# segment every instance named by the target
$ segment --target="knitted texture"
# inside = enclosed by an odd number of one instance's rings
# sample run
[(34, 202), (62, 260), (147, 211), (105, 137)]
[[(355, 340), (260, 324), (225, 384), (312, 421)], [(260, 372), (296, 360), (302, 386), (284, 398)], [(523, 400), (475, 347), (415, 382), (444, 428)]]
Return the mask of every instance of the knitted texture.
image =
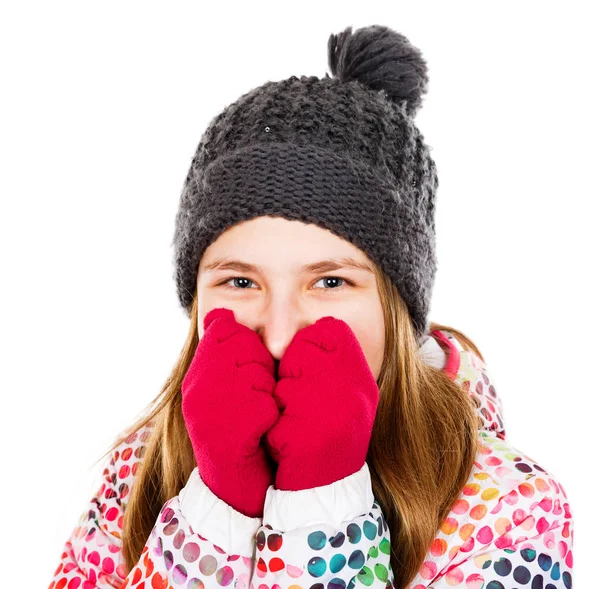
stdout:
[(356, 245), (389, 276), (406, 303), (419, 339), (429, 331), (428, 314), (436, 268), (434, 211), (438, 181), (435, 163), (413, 119), (427, 90), (427, 67), (419, 51), (402, 35), (386, 27), (375, 25), (352, 31), (351, 26), (328, 40), (328, 61), (333, 77), (295, 76), (276, 82), (270, 81), (246, 93), (213, 118), (201, 138), (181, 192), (174, 237), (174, 274), (180, 304), (190, 313), (197, 280), (198, 264), (206, 248), (227, 228), (239, 222), (266, 215), (316, 224)]

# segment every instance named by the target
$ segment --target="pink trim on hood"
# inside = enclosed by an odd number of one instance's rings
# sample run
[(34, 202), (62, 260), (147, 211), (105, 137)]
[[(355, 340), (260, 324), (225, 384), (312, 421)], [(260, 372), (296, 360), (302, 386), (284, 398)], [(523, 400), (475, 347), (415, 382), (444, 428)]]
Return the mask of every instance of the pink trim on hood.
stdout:
[(442, 331), (438, 330), (432, 330), (431, 335), (446, 349), (447, 355), (447, 361), (444, 370), (452, 380), (456, 379), (460, 363), (460, 353), (459, 351)]

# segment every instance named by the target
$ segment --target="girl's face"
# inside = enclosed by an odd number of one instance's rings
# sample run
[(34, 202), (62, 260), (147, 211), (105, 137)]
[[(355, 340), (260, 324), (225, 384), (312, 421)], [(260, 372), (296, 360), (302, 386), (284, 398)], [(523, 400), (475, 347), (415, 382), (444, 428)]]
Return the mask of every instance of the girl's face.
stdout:
[[(200, 262), (197, 280), (198, 298), (198, 322), (199, 338), (203, 336), (203, 318), (212, 308), (225, 307), (232, 310), (237, 321), (258, 332), (277, 365), (296, 332), (322, 317), (330, 315), (343, 320), (351, 327), (359, 342), (375, 379), (379, 377), (384, 351), (384, 319), (374, 271), (349, 267), (347, 263), (352, 261), (372, 267), (372, 263), (364, 252), (349, 242), (316, 225), (274, 217), (264, 216), (241, 222), (227, 229), (206, 249)], [(329, 260), (345, 258), (337, 264)]]

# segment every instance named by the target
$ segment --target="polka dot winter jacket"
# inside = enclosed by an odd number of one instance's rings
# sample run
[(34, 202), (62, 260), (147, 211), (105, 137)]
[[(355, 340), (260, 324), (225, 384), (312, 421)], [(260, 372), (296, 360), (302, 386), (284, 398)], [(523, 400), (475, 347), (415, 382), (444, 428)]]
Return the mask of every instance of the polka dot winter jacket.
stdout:
[[(367, 464), (351, 476), (326, 486), (293, 492), (268, 489), (262, 519), (243, 516), (213, 494), (194, 469), (182, 491), (164, 504), (136, 566), (126, 576), (121, 550), (123, 514), (149, 428), (130, 436), (117, 448), (104, 467), (103, 482), (87, 506), (66, 544), (49, 589), (140, 588), (283, 588), (392, 588), (389, 528), (373, 493)], [(448, 331), (435, 331), (427, 337), (419, 351), (425, 360), (448, 373), (477, 400), (481, 439), (486, 451), (478, 454), (470, 479), (437, 534), (417, 575), (410, 584), (410, 589), (461, 587), (470, 589), (517, 587), (548, 588), (571, 588), (573, 527), (569, 503), (562, 485), (554, 475), (506, 441), (502, 415), (502, 406), (486, 366), (475, 353), (465, 350)]]

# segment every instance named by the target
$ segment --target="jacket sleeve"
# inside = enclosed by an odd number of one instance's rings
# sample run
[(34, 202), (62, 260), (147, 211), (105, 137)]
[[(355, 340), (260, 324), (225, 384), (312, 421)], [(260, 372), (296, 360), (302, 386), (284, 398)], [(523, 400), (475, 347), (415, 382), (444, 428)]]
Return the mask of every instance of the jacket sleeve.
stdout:
[(452, 564), (426, 587), (433, 589), (472, 589), (520, 587), (567, 589), (571, 589), (572, 585), (573, 553), (573, 525), (568, 503), (562, 501), (567, 497), (561, 492), (557, 496), (547, 495), (534, 504), (529, 514), (523, 514), (523, 519), (516, 525), (501, 535), (489, 545), (476, 551), (464, 559), (457, 558), (458, 562)]
[(266, 498), (263, 519), (256, 536), (256, 555), (252, 579), (254, 587), (342, 587), (350, 589), (356, 585), (377, 588), (392, 587), (393, 577), (390, 562), (390, 543), (389, 530), (381, 509), (373, 495), (369, 468), (366, 462), (359, 471), (330, 485), (297, 491), (284, 491), (269, 487)]
[(49, 588), (78, 587), (82, 589), (144, 587), (149, 588), (185, 585), (187, 587), (203, 586), (207, 589), (240, 582), (248, 584), (252, 569), (255, 533), (263, 520), (245, 516), (214, 495), (202, 480), (196, 466), (180, 493), (167, 501), (162, 507), (137, 563), (126, 576), (121, 539), (125, 503), (124, 496), (128, 494), (129, 468), (117, 460), (118, 450), (105, 465), (102, 484), (91, 499), (74, 530), (65, 544), (60, 561)]

